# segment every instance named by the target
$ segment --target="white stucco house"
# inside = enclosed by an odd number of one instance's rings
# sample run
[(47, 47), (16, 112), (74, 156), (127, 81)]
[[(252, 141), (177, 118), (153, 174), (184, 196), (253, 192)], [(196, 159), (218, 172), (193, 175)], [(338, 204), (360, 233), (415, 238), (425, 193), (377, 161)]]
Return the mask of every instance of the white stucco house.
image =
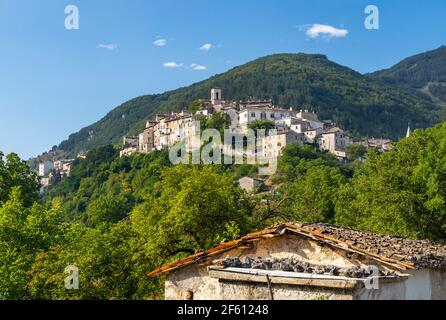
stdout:
[(169, 300), (269, 300), (409, 300), (416, 299), (427, 300), (446, 299), (446, 246), (425, 241), (412, 240), (323, 224), (306, 225), (295, 223), (288, 223), (274, 226), (188, 257), (180, 261), (150, 272), (148, 277), (165, 276), (165, 298)]
[(54, 167), (54, 165), (52, 161), (45, 161), (40, 163), (39, 162), (38, 175), (39, 177), (43, 177), (47, 175)]
[(252, 192), (256, 190), (263, 182), (263, 180), (255, 178), (249, 177), (244, 177), (240, 179), (239, 180), (239, 184), (241, 188), (247, 192)]

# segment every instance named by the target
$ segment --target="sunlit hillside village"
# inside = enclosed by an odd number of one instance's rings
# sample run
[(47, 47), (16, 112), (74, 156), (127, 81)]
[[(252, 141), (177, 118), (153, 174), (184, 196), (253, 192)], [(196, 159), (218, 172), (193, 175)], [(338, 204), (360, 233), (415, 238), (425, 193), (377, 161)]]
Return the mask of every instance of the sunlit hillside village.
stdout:
[[(188, 111), (174, 112), (170, 114), (159, 114), (153, 119), (147, 121), (146, 128), (138, 136), (127, 136), (123, 138), (123, 143), (120, 152), (121, 157), (129, 156), (138, 153), (145, 154), (170, 148), (183, 140), (189, 145), (199, 131), (197, 117), (209, 118), (216, 113), (228, 114), (230, 121), (229, 129), (235, 130), (242, 133), (247, 131), (254, 122), (261, 121), (267, 121), (272, 124), (277, 133), (274, 137), (266, 135), (260, 143), (263, 149), (263, 156), (268, 158), (280, 156), (282, 149), (292, 143), (305, 144), (305, 143), (317, 145), (321, 151), (325, 151), (334, 155), (341, 161), (345, 161), (347, 157), (346, 147), (354, 142), (352, 138), (343, 130), (330, 120), (321, 120), (314, 112), (307, 110), (295, 110), (274, 105), (272, 101), (268, 100), (229, 101), (223, 100), (223, 93), (221, 88), (212, 88), (210, 100), (200, 100), (201, 108), (194, 114)], [(62, 178), (69, 176), (70, 171), (73, 160), (60, 160), (55, 162), (47, 161), (39, 164), (39, 175), (43, 189), (48, 187), (55, 173)], [(355, 142), (363, 145), (366, 149), (378, 148), (382, 153), (390, 149), (390, 140), (371, 138)], [(257, 180), (251, 179), (249, 184), (255, 184)]]
[[(135, 153), (148, 153), (169, 148), (181, 141), (190, 141), (199, 129), (195, 120), (196, 116), (209, 117), (220, 112), (228, 115), (231, 122), (229, 129), (238, 130), (243, 133), (247, 131), (255, 121), (267, 121), (272, 123), (277, 131), (276, 143), (271, 143), (272, 139), (267, 135), (261, 143), (265, 157), (275, 157), (280, 155), (283, 148), (291, 143), (310, 144), (317, 144), (321, 150), (331, 153), (341, 160), (347, 159), (346, 147), (353, 142), (352, 138), (330, 120), (322, 120), (313, 112), (306, 110), (295, 111), (291, 108), (285, 108), (274, 105), (272, 101), (225, 101), (222, 97), (222, 89), (215, 88), (211, 90), (211, 100), (200, 100), (203, 106), (194, 115), (186, 111), (176, 112), (169, 114), (158, 115), (152, 120), (147, 121), (145, 130), (137, 136), (123, 137), (123, 146), (120, 152), (121, 157), (131, 155)], [(379, 139), (368, 139), (360, 142), (367, 148), (377, 147), (384, 151), (389, 148), (389, 140)]]

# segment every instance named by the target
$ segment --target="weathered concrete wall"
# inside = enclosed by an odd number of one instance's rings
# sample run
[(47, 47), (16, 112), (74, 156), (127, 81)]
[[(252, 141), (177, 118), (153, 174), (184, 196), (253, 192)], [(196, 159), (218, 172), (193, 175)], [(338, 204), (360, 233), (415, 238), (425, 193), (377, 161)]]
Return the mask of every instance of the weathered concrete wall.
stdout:
[[(344, 252), (302, 237), (291, 235), (257, 241), (251, 248), (237, 248), (215, 256), (206, 263), (191, 265), (170, 274), (166, 282), (165, 293), (166, 299), (172, 299), (176, 300), (187, 299), (201, 300), (205, 299), (214, 300), (241, 300), (250, 299), (259, 300), (272, 298), (267, 283), (258, 283), (221, 280), (209, 277), (208, 266), (212, 264), (212, 260), (231, 258), (239, 258), (243, 261), (245, 257), (260, 258), (296, 259), (314, 264), (327, 265), (343, 268), (347, 268), (355, 266), (363, 268), (377, 263), (356, 255), (348, 255)], [(411, 271), (412, 276), (406, 280), (380, 284), (380, 290), (357, 289), (353, 291), (315, 287), (284, 285), (274, 284), (272, 288), (275, 299), (308, 300), (325, 299), (348, 300), (352, 299), (369, 300), (446, 299), (446, 272), (427, 270)]]
[(218, 279), (210, 278), (206, 267), (195, 265), (191, 265), (168, 276), (165, 285), (165, 300), (221, 300), (221, 287)]
[[(165, 298), (168, 300), (185, 300), (189, 299), (198, 300), (271, 300), (271, 293), (266, 283), (258, 283), (234, 281), (221, 280), (209, 277), (202, 267), (190, 266), (178, 273), (171, 275), (166, 283), (165, 292)], [(338, 289), (334, 289), (306, 286), (298, 286), (273, 284), (272, 287), (273, 296), (275, 300), (353, 300), (353, 291)]]
[(412, 275), (406, 280), (401, 282), (395, 283), (381, 284), (379, 290), (371, 290), (361, 289), (356, 292), (354, 299), (363, 300), (446, 300), (446, 273), (442, 271), (430, 270), (419, 270), (415, 271), (410, 271), (405, 273)]
[[(352, 300), (353, 296), (353, 292), (347, 290), (327, 289), (315, 287), (305, 286), (279, 285), (275, 283), (272, 287), (273, 296), (275, 300)], [(271, 294), (267, 284), (257, 283), (238, 282), (226, 281), (220, 281), (221, 299), (224, 300), (271, 300)]]
[[(259, 293), (253, 293), (255, 287), (261, 288), (263, 284), (236, 283), (230, 284), (209, 277), (207, 269), (213, 260), (238, 257), (243, 260), (247, 256), (254, 258), (292, 258), (317, 264), (341, 267), (350, 267), (354, 266), (365, 267), (369, 261), (346, 257), (343, 251), (336, 251), (327, 246), (320, 246), (317, 242), (296, 236), (291, 235), (262, 240), (255, 243), (252, 248), (239, 248), (217, 255), (211, 260), (201, 265), (190, 265), (169, 275), (165, 287), (165, 298), (175, 300), (192, 298), (196, 300), (207, 299), (213, 300), (226, 299), (251, 299), (252, 295), (257, 295), (254, 299), (264, 299), (266, 293), (268, 300), (270, 295), (269, 290), (259, 289)], [(317, 299), (327, 297), (327, 299), (351, 299), (352, 296), (336, 290), (328, 290), (287, 286), (283, 286), (274, 289), (279, 299)], [(234, 292), (229, 294), (226, 292)]]
[(430, 272), (432, 288), (431, 286), (432, 298), (432, 300), (446, 300), (446, 271), (432, 271)]

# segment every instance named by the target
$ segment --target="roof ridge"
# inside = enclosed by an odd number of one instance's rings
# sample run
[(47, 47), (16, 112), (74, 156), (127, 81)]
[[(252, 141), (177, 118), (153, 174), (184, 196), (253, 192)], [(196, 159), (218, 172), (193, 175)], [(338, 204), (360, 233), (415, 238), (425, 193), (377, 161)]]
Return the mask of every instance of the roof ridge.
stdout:
[[(246, 244), (248, 242), (261, 239), (282, 236), (288, 231), (318, 241), (322, 241), (335, 248), (356, 253), (398, 269), (416, 269), (417, 266), (409, 260), (407, 253), (401, 260), (393, 259), (393, 255), (401, 255), (401, 252), (393, 252), (390, 256), (386, 256), (372, 252), (359, 246), (349, 243), (350, 239), (341, 239), (330, 235), (324, 234), (324, 231), (316, 227), (329, 227), (338, 230), (344, 231), (349, 230), (359, 234), (364, 234), (375, 236), (388, 237), (388, 236), (375, 233), (368, 231), (356, 230), (348, 227), (344, 227), (328, 224), (311, 224), (292, 222), (286, 223), (279, 223), (259, 231), (250, 233), (238, 239), (221, 244), (211, 249), (203, 251), (169, 265), (156, 269), (148, 274), (151, 278), (186, 266), (202, 260)], [(446, 267), (446, 246), (445, 247), (444, 263)], [(425, 240), (410, 240), (419, 243)], [(401, 236), (395, 238), (405, 240)]]

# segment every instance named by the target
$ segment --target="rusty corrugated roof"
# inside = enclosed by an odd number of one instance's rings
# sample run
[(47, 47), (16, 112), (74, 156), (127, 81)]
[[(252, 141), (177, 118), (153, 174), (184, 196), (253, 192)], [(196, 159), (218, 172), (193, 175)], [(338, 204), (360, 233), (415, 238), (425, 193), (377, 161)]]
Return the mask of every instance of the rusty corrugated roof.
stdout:
[[(446, 246), (433, 244), (428, 241), (409, 240), (398, 237), (386, 236), (370, 232), (360, 231), (348, 228), (333, 226), (325, 224), (312, 224), (286, 223), (273, 226), (265, 229), (259, 232), (249, 234), (239, 239), (222, 244), (214, 248), (193, 255), (174, 263), (155, 270), (149, 273), (149, 277), (155, 277), (178, 269), (194, 263), (201, 262), (221, 253), (241, 246), (248, 245), (254, 241), (266, 238), (278, 237), (287, 234), (297, 234), (313, 240), (322, 242), (335, 248), (365, 256), (382, 264), (401, 270), (421, 268), (446, 268)], [(413, 251), (419, 254), (417, 255), (412, 254)]]

